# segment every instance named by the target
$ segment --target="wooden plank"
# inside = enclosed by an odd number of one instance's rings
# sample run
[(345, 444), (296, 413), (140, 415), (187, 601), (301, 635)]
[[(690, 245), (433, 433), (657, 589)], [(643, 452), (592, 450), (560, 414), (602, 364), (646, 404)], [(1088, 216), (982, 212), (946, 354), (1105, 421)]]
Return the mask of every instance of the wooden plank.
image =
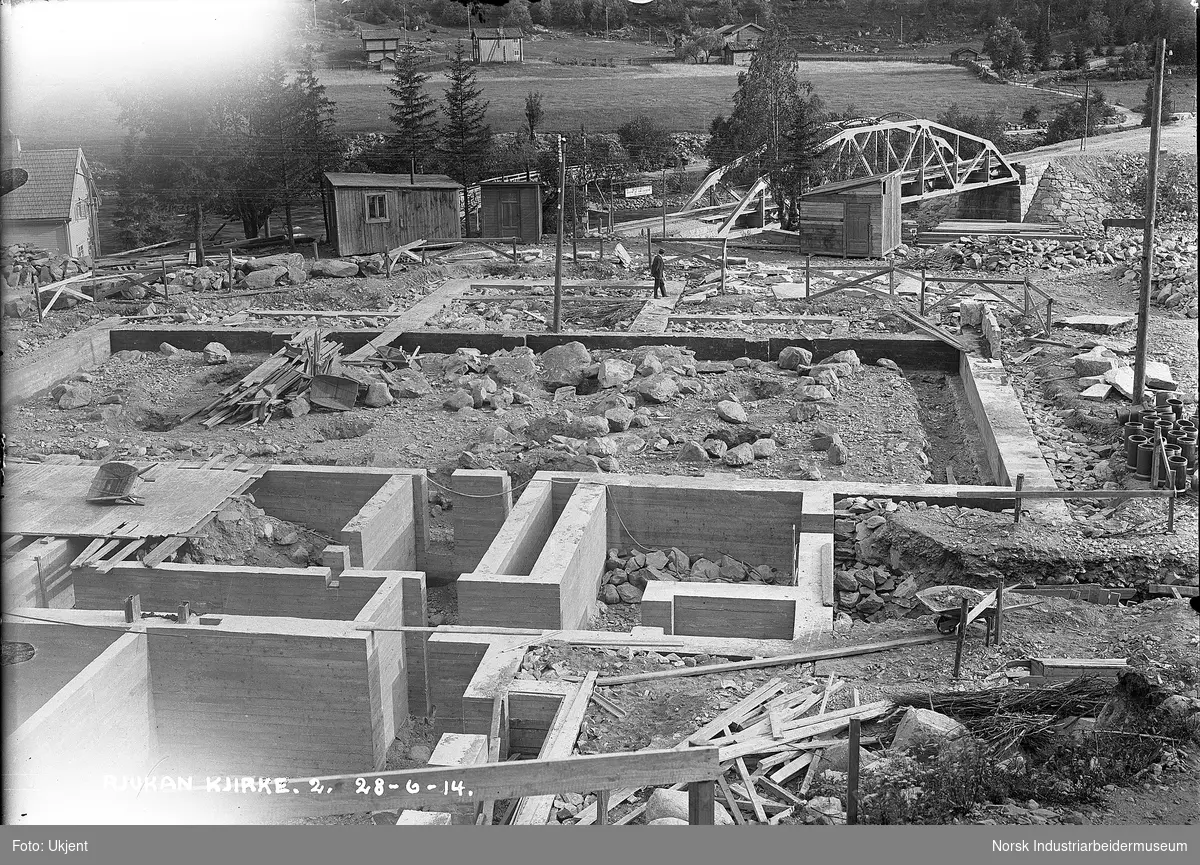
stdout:
[(804, 779), (798, 792), (801, 797), (806, 795), (816, 777), (819, 766), (822, 759), (823, 752), (819, 751), (813, 755)]
[(1135, 490), (1111, 490), (1098, 489), (1094, 490), (1020, 490), (972, 493), (958, 492), (957, 498), (993, 499), (997, 500), (1036, 499), (1043, 500), (1066, 499), (1125, 499), (1148, 498), (1172, 498), (1176, 493), (1172, 490), (1155, 489)]
[(97, 538), (89, 543), (81, 553), (70, 563), (69, 568), (73, 569), (81, 567), (86, 562), (90, 561), (100, 550), (106, 543), (106, 538)]
[(856, 717), (862, 720), (872, 720), (886, 714), (894, 706), (890, 701), (882, 700), (861, 706), (830, 713), (824, 717), (808, 720), (801, 725), (788, 730), (783, 740), (773, 740), (769, 738), (753, 739), (720, 748), (722, 762), (757, 753), (773, 751), (781, 745), (822, 734), (836, 731), (847, 727), (851, 717)]
[(953, 635), (938, 634), (903, 638), (877, 643), (813, 651), (767, 658), (707, 665), (690, 668), (686, 667), (654, 672), (602, 678), (597, 680), (597, 687), (611, 687), (617, 685), (675, 677), (714, 674), (738, 670), (810, 663), (816, 661), (850, 657), (933, 643), (953, 639)]
[(767, 823), (767, 815), (763, 809), (763, 805), (758, 796), (743, 757), (739, 757), (735, 761), (736, 768), (746, 790), (749, 800), (754, 811), (757, 820), (761, 823)]
[(166, 539), (153, 548), (142, 561), (146, 567), (155, 567), (161, 564), (189, 540), (187, 537), (174, 536)]
[(817, 757), (811, 752), (806, 752), (788, 762), (782, 767), (769, 776), (770, 780), (777, 784), (781, 784), (795, 775), (807, 767), (813, 765)]
[(736, 825), (746, 825), (746, 819), (737, 803), (724, 773), (717, 778), (718, 786), (726, 802), (730, 814)]
[(96, 569), (99, 574), (107, 573), (117, 564), (125, 560), (144, 544), (145, 539), (135, 539), (128, 543), (118, 551), (115, 555), (99, 564)]
[(1175, 597), (1195, 597), (1200, 596), (1200, 589), (1188, 586), (1179, 586), (1168, 584), (1147, 584), (1147, 592), (1150, 594), (1169, 594)]
[(729, 709), (723, 712), (685, 739), (683, 744), (701, 744), (709, 740), (723, 729), (748, 717), (750, 713), (773, 695), (787, 687), (779, 678), (772, 678)]

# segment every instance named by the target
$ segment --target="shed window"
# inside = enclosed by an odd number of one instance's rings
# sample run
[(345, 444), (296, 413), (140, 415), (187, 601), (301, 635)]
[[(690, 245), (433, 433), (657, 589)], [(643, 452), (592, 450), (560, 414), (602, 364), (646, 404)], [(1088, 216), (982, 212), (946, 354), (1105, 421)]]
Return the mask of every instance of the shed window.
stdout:
[(367, 222), (385, 222), (389, 220), (386, 193), (366, 193), (365, 197), (366, 205), (366, 218)]

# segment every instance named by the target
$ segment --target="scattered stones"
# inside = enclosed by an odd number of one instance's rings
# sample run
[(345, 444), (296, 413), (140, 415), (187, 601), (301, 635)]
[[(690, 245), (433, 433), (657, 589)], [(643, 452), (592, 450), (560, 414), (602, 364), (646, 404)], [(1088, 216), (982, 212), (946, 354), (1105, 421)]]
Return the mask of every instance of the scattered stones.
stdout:
[(474, 407), (474, 400), (471, 393), (463, 389), (459, 389), (450, 395), (443, 403), (443, 408), (449, 411), (458, 411), (464, 408)]
[(850, 455), (849, 450), (839, 438), (831, 443), (826, 451), (828, 460), (831, 465), (839, 466), (844, 465), (848, 462)]
[(581, 385), (585, 378), (585, 368), (591, 365), (592, 359), (589, 351), (581, 342), (574, 341), (560, 346), (555, 346), (542, 353), (540, 361), (545, 371), (544, 380), (548, 390), (554, 391), (561, 387)]
[(383, 407), (389, 405), (393, 402), (393, 397), (386, 383), (379, 381), (370, 384), (362, 401), (365, 406), (374, 408)]
[(834, 399), (832, 394), (824, 385), (805, 385), (800, 388), (798, 392), (799, 398), (805, 401), (818, 402), (825, 402)]
[(821, 412), (821, 407), (815, 403), (808, 402), (795, 405), (790, 408), (788, 414), (789, 420), (800, 423), (809, 421), (819, 417)]
[[(690, 441), (685, 443), (680, 452), (679, 459), (682, 462), (705, 463), (709, 462), (709, 455), (704, 446), (694, 441)], [(721, 446), (724, 447), (724, 443), (720, 442)]]
[(678, 384), (672, 375), (665, 373), (658, 373), (642, 380), (637, 386), (637, 392), (651, 402), (660, 403), (666, 403), (679, 392)]
[(608, 388), (619, 387), (635, 378), (636, 370), (632, 363), (621, 359), (609, 358), (601, 361), (597, 374), (598, 383), (601, 388)]
[(57, 400), (58, 408), (66, 410), (71, 410), (85, 407), (92, 404), (96, 398), (91, 386), (86, 383), (72, 383), (63, 386)]
[(728, 445), (724, 440), (715, 438), (707, 438), (703, 444), (703, 448), (709, 456), (715, 459), (722, 458), (728, 449)]
[(741, 444), (734, 448), (727, 450), (722, 458), (724, 463), (732, 467), (740, 467), (754, 463), (755, 458), (754, 447), (749, 444)]
[(778, 448), (776, 441), (770, 438), (763, 438), (755, 441), (752, 446), (752, 451), (754, 459), (767, 459), (775, 455)]
[(801, 347), (789, 346), (781, 350), (778, 359), (778, 365), (781, 369), (788, 370), (796, 370), (802, 367), (807, 367), (811, 365), (812, 359), (812, 353), (808, 350)]

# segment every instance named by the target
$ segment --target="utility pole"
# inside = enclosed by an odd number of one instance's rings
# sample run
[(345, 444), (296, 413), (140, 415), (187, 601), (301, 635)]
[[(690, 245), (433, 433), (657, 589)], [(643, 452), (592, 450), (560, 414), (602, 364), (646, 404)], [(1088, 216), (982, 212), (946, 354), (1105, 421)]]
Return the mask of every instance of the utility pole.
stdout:
[(665, 238), (667, 234), (667, 188), (666, 169), (664, 165), (662, 172), (662, 236)]
[(1157, 172), (1160, 143), (1162, 94), (1166, 60), (1166, 39), (1160, 39), (1157, 48), (1157, 52), (1151, 120), (1150, 148), (1148, 156), (1142, 261), (1141, 288), (1139, 300), (1132, 400), (1136, 406), (1142, 403), (1145, 387), (1148, 333), (1153, 262), (1154, 224), (1157, 194)]
[(566, 167), (564, 141), (562, 135), (558, 135), (559, 170), (557, 223), (556, 256), (553, 314), (553, 331), (557, 334), (561, 329), (562, 287), (562, 267), (564, 220), (565, 181)]
[(1085, 150), (1089, 126), (1088, 127), (1090, 103), (1090, 79), (1085, 78), (1084, 111), (1084, 124), (1080, 147), (1081, 151)]

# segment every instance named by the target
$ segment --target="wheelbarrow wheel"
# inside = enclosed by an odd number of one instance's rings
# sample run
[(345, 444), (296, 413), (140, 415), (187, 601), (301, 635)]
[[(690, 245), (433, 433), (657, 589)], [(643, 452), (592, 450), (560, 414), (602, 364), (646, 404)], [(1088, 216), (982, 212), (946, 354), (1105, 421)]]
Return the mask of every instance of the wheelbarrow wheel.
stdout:
[(944, 614), (937, 619), (936, 624), (938, 631), (943, 634), (950, 634), (956, 632), (958, 621), (958, 617)]

